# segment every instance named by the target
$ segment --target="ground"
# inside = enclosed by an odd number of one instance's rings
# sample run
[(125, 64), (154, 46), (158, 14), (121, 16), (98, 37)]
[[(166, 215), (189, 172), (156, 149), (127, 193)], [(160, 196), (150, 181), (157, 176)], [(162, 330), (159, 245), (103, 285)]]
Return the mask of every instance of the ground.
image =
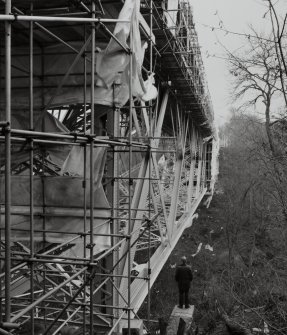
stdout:
[[(191, 287), (190, 296), (191, 304), (195, 305), (195, 322), (202, 323), (210, 322), (211, 318), (206, 317), (206, 310), (211, 302), (207, 299), (207, 295), (213, 276), (213, 271), (219, 269), (221, 263), (225, 263), (227, 255), (226, 252), (226, 245), (224, 227), (224, 205), (222, 201), (222, 195), (216, 194), (213, 199), (209, 208), (207, 208), (202, 204), (197, 211), (199, 215), (198, 219), (194, 220), (192, 227), (186, 229), (158, 277), (152, 288), (151, 295), (151, 319), (156, 321), (160, 318), (168, 319), (174, 307), (178, 302), (178, 295), (177, 286), (174, 277), (176, 264), (180, 263), (180, 258), (185, 255), (193, 270), (194, 278)], [(146, 300), (140, 313), (144, 315)], [(199, 247), (202, 242), (201, 250), (196, 254)]]

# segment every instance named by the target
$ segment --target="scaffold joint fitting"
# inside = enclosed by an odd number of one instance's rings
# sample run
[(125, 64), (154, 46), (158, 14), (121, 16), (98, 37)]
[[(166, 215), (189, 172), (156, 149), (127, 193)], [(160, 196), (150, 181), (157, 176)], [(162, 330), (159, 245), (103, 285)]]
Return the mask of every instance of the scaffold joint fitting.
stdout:
[(11, 132), (10, 122), (6, 121), (0, 121), (0, 128), (2, 128), (2, 132), (3, 134)]
[(14, 17), (14, 22), (17, 22), (18, 20), (18, 14), (16, 13), (11, 13), (8, 15), (13, 15)]
[(70, 135), (74, 137), (74, 142), (76, 142), (78, 138), (78, 134), (75, 132), (71, 132)]
[(132, 311), (133, 309), (133, 308), (126, 306), (127, 307), (123, 307), (122, 310), (125, 312)]
[(90, 143), (94, 142), (94, 136), (90, 135), (87, 135), (87, 138)]
[(150, 228), (152, 224), (152, 220), (148, 218), (145, 218), (145, 222), (147, 223), (147, 227)]

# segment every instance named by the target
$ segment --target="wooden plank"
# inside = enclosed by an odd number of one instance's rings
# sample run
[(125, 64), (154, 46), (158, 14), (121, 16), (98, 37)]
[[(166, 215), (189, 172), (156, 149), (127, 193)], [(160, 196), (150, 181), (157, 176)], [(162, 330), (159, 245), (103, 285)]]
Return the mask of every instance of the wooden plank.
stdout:
[[(193, 319), (194, 307), (192, 304), (190, 307), (186, 309), (182, 309), (177, 306), (175, 306), (169, 319), (167, 329), (167, 335), (174, 335), (179, 333), (181, 334), (185, 331), (179, 328), (181, 318), (184, 322), (185, 324), (185, 329), (187, 329), (190, 325)], [(182, 324), (181, 326), (180, 328), (182, 328)]]

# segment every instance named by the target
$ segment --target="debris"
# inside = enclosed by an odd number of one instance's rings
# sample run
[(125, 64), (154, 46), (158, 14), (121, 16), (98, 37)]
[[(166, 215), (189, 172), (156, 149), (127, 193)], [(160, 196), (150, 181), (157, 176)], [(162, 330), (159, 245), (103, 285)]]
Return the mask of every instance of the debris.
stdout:
[(269, 334), (270, 333), (268, 325), (264, 320), (264, 326), (263, 333), (265, 334)]
[(252, 328), (252, 332), (261, 333), (263, 332), (263, 330), (259, 328)]
[(205, 249), (210, 251), (213, 252), (213, 247), (212, 247), (208, 244), (206, 244), (205, 247)]
[(195, 213), (190, 220), (190, 221), (186, 227), (186, 228), (190, 228), (192, 226), (193, 222), (194, 219), (198, 219), (199, 216), (198, 213)]
[(202, 243), (200, 243), (195, 254), (190, 255), (193, 257), (194, 257), (200, 252), (202, 247)]

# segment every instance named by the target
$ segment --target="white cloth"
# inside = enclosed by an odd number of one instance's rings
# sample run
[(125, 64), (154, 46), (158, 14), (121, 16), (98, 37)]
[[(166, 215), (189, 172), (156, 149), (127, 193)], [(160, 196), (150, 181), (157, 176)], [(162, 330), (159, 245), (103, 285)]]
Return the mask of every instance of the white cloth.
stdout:
[(167, 26), (173, 34), (174, 36), (176, 32), (177, 16), (178, 12), (179, 0), (168, 0), (167, 5), (167, 10), (164, 14), (166, 19), (166, 22)]

